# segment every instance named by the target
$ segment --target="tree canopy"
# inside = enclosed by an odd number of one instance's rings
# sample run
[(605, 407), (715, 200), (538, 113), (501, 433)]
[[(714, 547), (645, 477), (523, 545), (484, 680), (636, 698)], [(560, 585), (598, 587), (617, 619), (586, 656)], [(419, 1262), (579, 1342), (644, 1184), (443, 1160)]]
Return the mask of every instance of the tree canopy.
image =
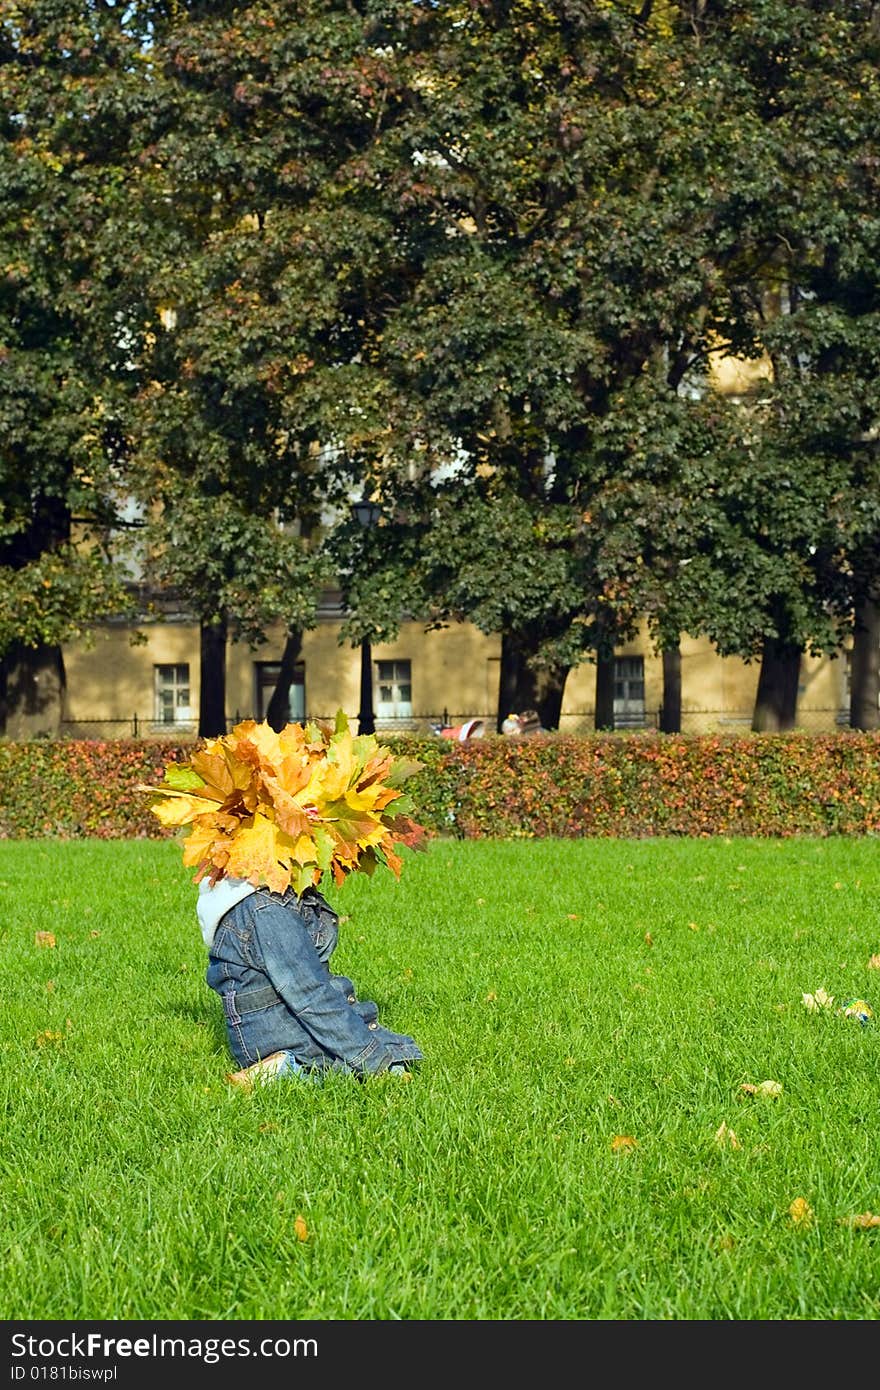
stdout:
[[(149, 572), (189, 594), (206, 632), (257, 641), (271, 620), (305, 628), (330, 565), (342, 578), (350, 607), (347, 639), (389, 637), (407, 614), (434, 625), (463, 617), (502, 637), (501, 703), (537, 704), (552, 725), (572, 663), (607, 658), (644, 615), (659, 649), (673, 651), (682, 632), (707, 635), (721, 652), (763, 661), (767, 725), (791, 723), (801, 651), (833, 652), (877, 599), (880, 525), (877, 482), (878, 18), (873, 4), (799, 0), (443, 0), (303, 0), (294, 14), (278, 1), (112, 5), (76, 0), (0, 5), (4, 115), (0, 217), (10, 329), (0, 390), (4, 476), (0, 637), (58, 642), (121, 601), (120, 574), (104, 558), (123, 499), (138, 498)], [(717, 391), (714, 367), (727, 354), (762, 365), (744, 396)], [(380, 503), (381, 525), (358, 533), (347, 505), (362, 494)], [(90, 543), (71, 548), (74, 522)]]

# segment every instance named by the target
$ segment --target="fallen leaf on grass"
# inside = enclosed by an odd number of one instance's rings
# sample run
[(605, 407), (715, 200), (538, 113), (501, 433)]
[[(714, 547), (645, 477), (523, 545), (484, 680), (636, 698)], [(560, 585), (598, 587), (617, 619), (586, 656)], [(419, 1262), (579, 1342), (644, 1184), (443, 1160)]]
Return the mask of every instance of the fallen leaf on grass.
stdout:
[(580, 920), (580, 914), (568, 913), (567, 916), (569, 920), (575, 921)]
[(53, 933), (46, 931), (37, 931), (34, 936), (34, 942), (36, 946), (46, 948), (54, 948), (56, 945), (56, 938)]
[(494, 990), (487, 993), (486, 997), (485, 1002), (495, 1002), (497, 999), (497, 994)]
[(90, 938), (98, 938), (101, 934), (100, 930), (92, 929), (89, 933)]
[(694, 922), (689, 922), (688, 925), (689, 929), (694, 932), (698, 932), (700, 929), (699, 925)]
[(55, 981), (51, 979), (46, 982), (46, 992), (50, 993), (54, 992), (55, 988)]
[(644, 940), (648, 946), (653, 946), (654, 942), (650, 931), (646, 931), (644, 935)]
[(58, 1046), (63, 1042), (63, 1036), (61, 1032), (50, 1030), (44, 1030), (36, 1036), (35, 1040), (37, 1047)]
[(611, 1140), (611, 1148), (612, 1152), (624, 1152), (629, 1151), (637, 1147), (637, 1141), (634, 1137), (626, 1135), (614, 1135)]
[(782, 1084), (773, 1080), (765, 1080), (760, 1083), (743, 1083), (740, 1089), (746, 1094), (770, 1098), (775, 1098), (782, 1094), (783, 1088)]
[(788, 1213), (793, 1223), (797, 1226), (807, 1228), (812, 1225), (814, 1217), (813, 1210), (804, 1197), (796, 1197), (789, 1206)]
[(846, 1218), (844, 1218), (843, 1224), (846, 1224), (856, 1229), (867, 1229), (880, 1227), (880, 1214), (875, 1214), (867, 1210), (866, 1212)]
[(717, 1146), (723, 1148), (740, 1149), (741, 1145), (734, 1131), (727, 1126), (726, 1122), (723, 1121), (714, 1135), (714, 1140)]
[(271, 1122), (267, 1122), (259, 1125), (259, 1132), (263, 1133), (275, 1131), (278, 1129), (278, 1124)]
[(802, 993), (802, 1001), (808, 1011), (817, 1012), (830, 1009), (834, 1001), (834, 997), (829, 995), (822, 986), (814, 993)]
[(621, 1103), (614, 1095), (609, 1093), (607, 1097), (607, 1102), (615, 1106), (619, 1107)]
[(880, 970), (880, 954), (873, 954), (869, 959), (867, 963), (867, 969)]
[(309, 1239), (309, 1233), (306, 1221), (302, 1215), (297, 1215), (294, 1221), (294, 1231), (298, 1241), (305, 1242)]

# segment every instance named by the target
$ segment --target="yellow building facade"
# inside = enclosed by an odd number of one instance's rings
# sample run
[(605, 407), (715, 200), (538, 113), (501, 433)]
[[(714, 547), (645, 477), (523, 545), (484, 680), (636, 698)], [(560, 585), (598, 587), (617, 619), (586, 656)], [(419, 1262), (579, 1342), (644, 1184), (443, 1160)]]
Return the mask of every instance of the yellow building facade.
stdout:
[[(140, 625), (143, 643), (132, 645), (130, 629), (112, 624), (96, 628), (91, 644), (75, 643), (64, 648), (66, 684), (60, 728), (36, 727), (50, 715), (34, 716), (29, 728), (7, 730), (13, 738), (58, 732), (68, 737), (182, 736), (197, 732), (199, 701), (199, 630), (197, 624), (183, 617)], [(458, 724), (480, 717), (488, 734), (495, 729), (500, 666), (500, 638), (483, 636), (472, 624), (458, 623), (427, 633), (421, 623), (407, 622), (394, 642), (372, 646), (373, 702), (378, 730), (428, 733), (436, 723)], [(750, 728), (760, 663), (720, 657), (707, 640), (684, 637), (681, 646), (682, 732), (746, 732)], [(326, 618), (304, 635), (290, 709), (291, 718), (332, 718), (340, 707), (355, 721), (359, 710), (361, 649), (341, 640), (339, 616)], [(656, 728), (662, 699), (662, 658), (653, 650), (645, 627), (615, 653), (615, 726), (622, 729)], [(230, 723), (242, 718), (264, 718), (277, 677), (286, 634), (279, 626), (256, 651), (242, 643), (230, 642), (227, 651), (227, 716)], [(848, 721), (848, 662), (846, 654), (836, 659), (803, 657), (796, 725), (810, 731), (834, 730)], [(588, 733), (594, 726), (596, 667), (586, 661), (569, 672), (559, 731)]]

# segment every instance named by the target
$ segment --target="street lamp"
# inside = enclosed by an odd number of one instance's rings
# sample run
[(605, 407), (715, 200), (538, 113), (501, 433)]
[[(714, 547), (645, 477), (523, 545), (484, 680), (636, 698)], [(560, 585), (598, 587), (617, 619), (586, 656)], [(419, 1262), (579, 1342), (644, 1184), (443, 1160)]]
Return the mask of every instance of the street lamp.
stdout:
[[(358, 734), (375, 734), (375, 715), (373, 707), (373, 679), (371, 642), (365, 637), (361, 643), (360, 704), (358, 715)], [(365, 496), (352, 504), (352, 511), (357, 522), (365, 531), (378, 523), (381, 513), (380, 507)]]

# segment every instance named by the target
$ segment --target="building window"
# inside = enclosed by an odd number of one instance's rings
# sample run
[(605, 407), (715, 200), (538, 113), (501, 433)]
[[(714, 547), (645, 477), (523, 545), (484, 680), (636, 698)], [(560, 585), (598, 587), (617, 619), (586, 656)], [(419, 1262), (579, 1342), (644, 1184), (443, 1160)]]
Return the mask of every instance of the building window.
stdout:
[(376, 670), (378, 690), (376, 717), (381, 720), (408, 719), (412, 717), (412, 707), (411, 662), (407, 660), (381, 660), (376, 663)]
[(614, 658), (614, 728), (645, 727), (645, 718), (644, 657), (632, 657)]
[(188, 662), (187, 663), (154, 666), (154, 698), (156, 723), (168, 725), (188, 722), (192, 721), (190, 697), (190, 674)]
[[(256, 717), (258, 721), (264, 720), (281, 671), (281, 663), (273, 662), (254, 662), (256, 694)], [(305, 691), (305, 662), (298, 662), (295, 667), (289, 690), (288, 716), (287, 722), (300, 723), (304, 721), (306, 716)]]

